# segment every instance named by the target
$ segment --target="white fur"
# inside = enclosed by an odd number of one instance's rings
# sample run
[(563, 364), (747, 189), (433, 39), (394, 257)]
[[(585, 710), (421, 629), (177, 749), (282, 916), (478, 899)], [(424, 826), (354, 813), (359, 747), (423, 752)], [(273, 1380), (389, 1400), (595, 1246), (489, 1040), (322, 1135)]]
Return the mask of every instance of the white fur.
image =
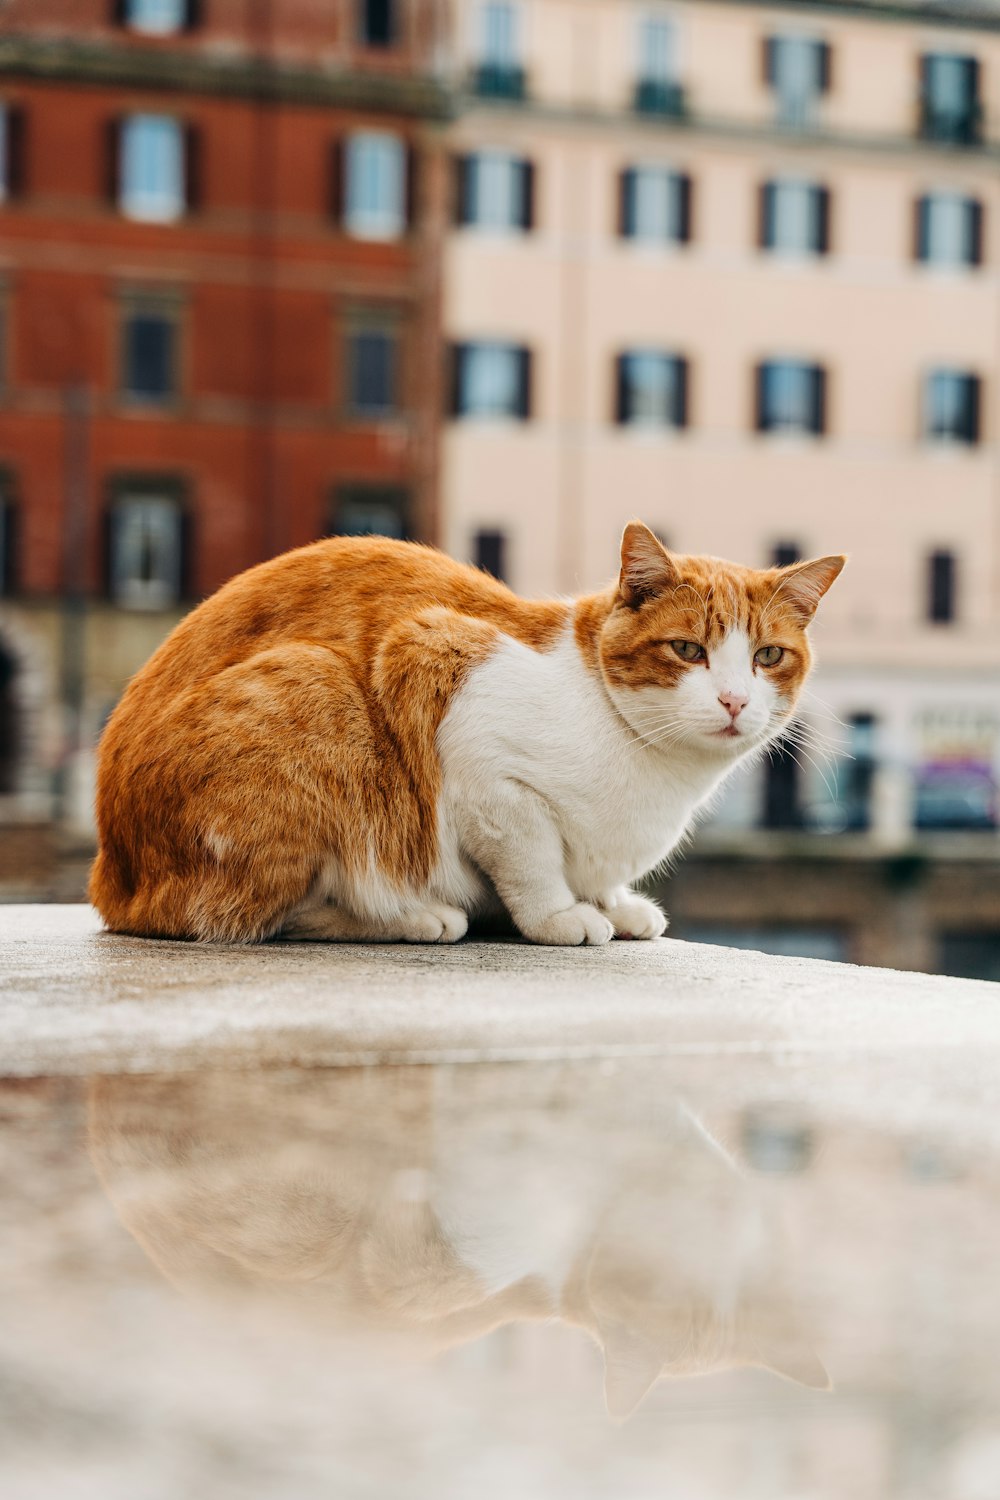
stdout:
[[(740, 757), (762, 744), (780, 720), (780, 706), (772, 689), (753, 668), (751, 643), (745, 633), (733, 632), (707, 665), (690, 668), (676, 690), (610, 690), (582, 659), (570, 624), (554, 649), (541, 654), (507, 637), (486, 662), (474, 668), (450, 706), (437, 735), (443, 770), (441, 873), (433, 889), (441, 899), (467, 904), (470, 864), (486, 873), (522, 933), (542, 943), (603, 943), (617, 931), (639, 937), (659, 936), (666, 924), (657, 907), (628, 891), (629, 883), (662, 862), (682, 837), (696, 812)], [(735, 692), (749, 700), (738, 721), (740, 738), (719, 738), (731, 719), (718, 694)], [(457, 867), (463, 871), (462, 891), (447, 878)]]

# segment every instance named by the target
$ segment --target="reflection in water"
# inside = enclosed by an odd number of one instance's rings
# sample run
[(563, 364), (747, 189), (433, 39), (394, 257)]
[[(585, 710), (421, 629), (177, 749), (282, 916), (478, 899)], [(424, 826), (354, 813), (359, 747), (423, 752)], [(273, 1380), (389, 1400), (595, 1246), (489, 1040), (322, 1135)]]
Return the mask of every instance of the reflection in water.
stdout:
[(604, 1351), (606, 1406), (616, 1418), (630, 1414), (657, 1380), (756, 1365), (815, 1388), (829, 1384), (785, 1285), (783, 1245), (755, 1187), (686, 1108), (653, 1083), (628, 1097), (595, 1087), (592, 1074), (550, 1069), (403, 1068), (362, 1071), (245, 1074), (201, 1073), (179, 1078), (110, 1078), (95, 1081), (90, 1096), (91, 1155), (122, 1220), (165, 1276), (185, 1291), (276, 1298), (341, 1331), (420, 1356), (472, 1341), (507, 1323), (555, 1320), (584, 1329)]

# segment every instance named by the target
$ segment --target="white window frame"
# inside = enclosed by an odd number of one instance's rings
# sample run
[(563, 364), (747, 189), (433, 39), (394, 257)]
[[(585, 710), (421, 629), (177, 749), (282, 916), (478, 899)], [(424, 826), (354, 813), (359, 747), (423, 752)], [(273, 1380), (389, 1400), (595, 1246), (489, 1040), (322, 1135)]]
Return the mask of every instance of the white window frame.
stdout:
[[(932, 190), (925, 195), (927, 207), (927, 236), (925, 266), (946, 269), (968, 269), (974, 264), (970, 255), (971, 219), (970, 205), (975, 201), (967, 195), (949, 188), (944, 190)], [(949, 214), (952, 220), (949, 226)]]
[[(817, 108), (822, 97), (820, 62), (824, 37), (790, 31), (776, 33), (773, 39), (777, 44), (775, 51), (775, 74), (773, 89), (778, 108), (779, 123), (799, 127), (806, 126), (814, 121)], [(811, 79), (803, 75), (797, 92), (782, 87), (779, 58), (783, 47), (799, 47), (811, 50), (813, 75)]]
[(474, 187), (475, 217), (469, 227), (489, 233), (507, 234), (521, 231), (521, 203), (523, 158), (505, 150), (487, 149), (473, 154), (470, 159), (475, 178)]
[[(522, 66), (523, 46), (523, 20), (520, 6), (516, 0), (482, 0), (475, 17), (474, 55), (478, 65), (495, 67), (499, 69), (516, 69)], [(491, 34), (490, 17), (494, 12), (505, 12), (509, 18), (509, 37), (506, 45), (495, 52), (491, 50)]]
[(770, 249), (773, 254), (795, 258), (817, 254), (819, 184), (804, 178), (780, 177), (772, 179), (773, 199), (773, 243)]
[[(678, 39), (678, 28), (674, 18), (660, 11), (648, 10), (639, 16), (636, 27), (636, 77), (643, 82), (662, 84), (674, 84), (679, 76)], [(647, 37), (654, 29), (660, 31), (667, 39), (665, 62), (663, 66), (649, 66), (650, 49), (645, 45)]]
[(407, 159), (405, 143), (401, 137), (389, 131), (365, 130), (352, 133), (347, 137), (345, 153), (344, 224), (347, 233), (356, 239), (388, 241), (400, 238), (406, 229), (406, 181)]
[[(467, 341), (463, 369), (464, 379), (460, 402), (462, 419), (468, 421), (505, 422), (522, 421), (517, 412), (519, 393), (519, 346), (512, 342), (489, 339)], [(481, 400), (473, 405), (465, 393), (478, 387)], [(497, 401), (497, 397), (511, 398)]]
[(122, 121), (120, 139), (119, 184), (119, 206), (125, 217), (139, 222), (172, 223), (183, 217), (186, 205), (185, 160), (185, 139), (184, 124), (174, 116), (141, 112), (129, 115)]
[[(628, 236), (628, 241), (637, 245), (661, 247), (679, 243), (679, 221), (680, 175), (675, 168), (653, 163), (638, 163), (631, 169), (634, 174), (634, 222), (632, 234)], [(662, 193), (662, 201), (658, 206), (656, 200)], [(645, 216), (646, 228), (642, 225)]]

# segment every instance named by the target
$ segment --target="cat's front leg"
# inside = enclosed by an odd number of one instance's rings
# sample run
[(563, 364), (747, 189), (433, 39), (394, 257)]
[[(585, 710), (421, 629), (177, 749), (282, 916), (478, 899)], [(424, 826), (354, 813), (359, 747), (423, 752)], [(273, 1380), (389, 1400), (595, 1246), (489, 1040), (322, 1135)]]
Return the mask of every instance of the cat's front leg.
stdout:
[(614, 889), (596, 903), (610, 920), (617, 937), (625, 939), (652, 939), (662, 936), (668, 925), (667, 917), (656, 903), (635, 893), (626, 887), (622, 886)]
[(565, 879), (562, 839), (544, 798), (521, 782), (505, 781), (491, 786), (472, 809), (465, 808), (465, 840), (470, 854), (489, 877), (520, 932), (534, 942), (545, 945), (600, 945), (610, 941), (614, 932), (611, 922), (592, 904), (578, 900)]

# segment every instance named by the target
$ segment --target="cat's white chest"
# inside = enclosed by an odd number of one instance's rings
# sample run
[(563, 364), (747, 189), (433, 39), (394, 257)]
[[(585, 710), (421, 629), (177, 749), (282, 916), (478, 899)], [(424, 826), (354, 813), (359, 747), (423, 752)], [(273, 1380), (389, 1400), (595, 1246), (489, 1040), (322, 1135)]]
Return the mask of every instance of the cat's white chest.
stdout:
[(463, 808), (480, 800), (491, 783), (510, 781), (530, 789), (545, 806), (560, 837), (567, 880), (579, 897), (591, 898), (634, 879), (660, 862), (683, 834), (698, 803), (716, 778), (706, 773), (703, 786), (685, 767), (673, 774), (667, 758), (649, 753), (615, 710), (599, 678), (585, 664), (569, 630), (553, 651), (541, 655), (514, 641), (505, 641), (486, 662), (475, 668), (447, 714), (439, 735), (445, 790), (444, 805), (459, 826)]

